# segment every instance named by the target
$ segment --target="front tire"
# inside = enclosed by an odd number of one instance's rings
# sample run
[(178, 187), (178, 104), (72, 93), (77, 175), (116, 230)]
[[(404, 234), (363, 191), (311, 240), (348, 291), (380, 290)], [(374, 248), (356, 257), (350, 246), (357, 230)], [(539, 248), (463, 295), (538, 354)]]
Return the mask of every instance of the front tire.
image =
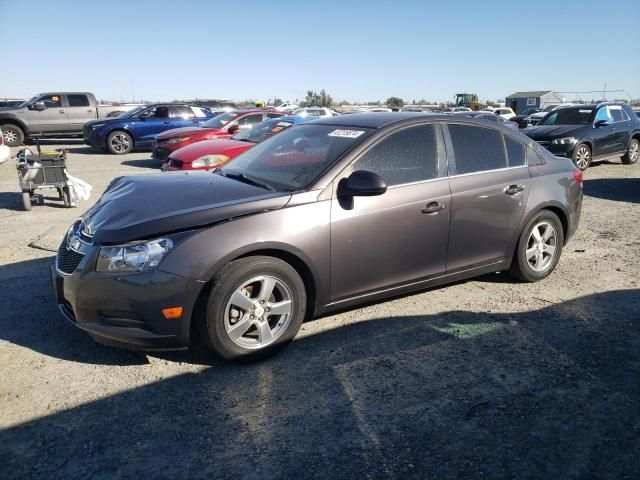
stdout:
[(640, 156), (640, 141), (634, 138), (630, 142), (626, 153), (622, 158), (622, 163), (628, 165), (635, 164)]
[(551, 211), (543, 210), (532, 217), (527, 223), (520, 236), (510, 271), (513, 276), (524, 282), (535, 282), (543, 279), (550, 275), (557, 265), (561, 255), (564, 242), (564, 234), (562, 225), (557, 215)]
[(306, 290), (302, 279), (293, 267), (278, 258), (262, 256), (240, 258), (228, 264), (214, 277), (205, 312), (197, 318), (200, 333), (206, 345), (221, 357), (230, 360), (252, 361), (265, 358), (278, 352), (292, 341), (300, 328), (305, 315), (307, 300)]
[(572, 157), (572, 160), (575, 166), (581, 170), (581, 171), (585, 171), (590, 165), (592, 161), (592, 154), (591, 150), (587, 144), (581, 144), (575, 147)]
[(107, 139), (106, 147), (109, 152), (117, 155), (126, 154), (132, 151), (133, 145), (133, 140), (131, 136), (127, 133), (123, 131), (115, 131), (110, 133)]
[(22, 129), (16, 125), (10, 124), (2, 124), (0, 127), (3, 136), (4, 144), (10, 147), (17, 147), (23, 144), (25, 140), (25, 135)]

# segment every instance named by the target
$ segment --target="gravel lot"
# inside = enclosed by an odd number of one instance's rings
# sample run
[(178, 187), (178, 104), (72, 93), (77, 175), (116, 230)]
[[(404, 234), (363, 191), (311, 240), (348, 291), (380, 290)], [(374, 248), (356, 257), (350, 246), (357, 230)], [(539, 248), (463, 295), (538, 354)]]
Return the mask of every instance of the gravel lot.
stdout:
[[(23, 213), (12, 161), (0, 167), (0, 283), (2, 290), (0, 317), (0, 478), (263, 478), (640, 478), (640, 165), (596, 164), (586, 172), (583, 216), (577, 236), (570, 242), (554, 275), (536, 285), (513, 283), (506, 275), (496, 274), (344, 312), (306, 323), (295, 342), (279, 356), (259, 364), (244, 366), (217, 361), (198, 344), (189, 352), (150, 355), (102, 347), (66, 323), (54, 304), (47, 271), (62, 236), (74, 218), (87, 208), (65, 209), (56, 201)], [(70, 145), (69, 171), (93, 185), (92, 204), (113, 177), (125, 174), (155, 173), (159, 170), (146, 152), (119, 157), (97, 153), (78, 141)], [(51, 140), (43, 148), (57, 148)]]

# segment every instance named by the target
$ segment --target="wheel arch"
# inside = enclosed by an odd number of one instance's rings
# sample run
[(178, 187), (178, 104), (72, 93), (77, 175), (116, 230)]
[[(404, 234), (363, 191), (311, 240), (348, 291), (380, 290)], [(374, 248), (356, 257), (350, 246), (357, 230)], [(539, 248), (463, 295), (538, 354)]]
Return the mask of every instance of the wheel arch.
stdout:
[(17, 118), (13, 117), (1, 117), (0, 120), (0, 125), (7, 124), (11, 124), (20, 128), (23, 132), (25, 136), (25, 140), (28, 135), (29, 135), (29, 131), (25, 123), (21, 120)]

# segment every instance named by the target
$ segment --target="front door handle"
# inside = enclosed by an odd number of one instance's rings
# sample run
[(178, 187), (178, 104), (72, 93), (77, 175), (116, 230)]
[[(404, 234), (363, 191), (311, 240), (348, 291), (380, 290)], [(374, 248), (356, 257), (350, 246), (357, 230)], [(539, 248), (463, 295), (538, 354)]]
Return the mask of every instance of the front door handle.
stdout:
[(505, 193), (509, 195), (515, 195), (521, 192), (525, 189), (525, 185), (510, 185), (510, 186), (504, 188)]
[(59, 113), (64, 114), (65, 112), (65, 110), (64, 109), (60, 109), (59, 112)]
[(429, 202), (421, 211), (422, 213), (429, 214), (436, 214), (440, 211), (444, 209), (445, 209), (445, 204), (440, 204), (437, 202)]

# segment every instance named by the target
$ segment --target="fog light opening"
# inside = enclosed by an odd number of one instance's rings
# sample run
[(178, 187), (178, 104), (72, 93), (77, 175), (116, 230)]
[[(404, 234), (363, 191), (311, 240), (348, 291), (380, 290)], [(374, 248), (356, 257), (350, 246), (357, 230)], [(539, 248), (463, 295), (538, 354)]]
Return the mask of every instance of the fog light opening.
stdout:
[(177, 319), (181, 317), (183, 313), (183, 307), (178, 307), (165, 308), (162, 311), (163, 316), (167, 319)]

